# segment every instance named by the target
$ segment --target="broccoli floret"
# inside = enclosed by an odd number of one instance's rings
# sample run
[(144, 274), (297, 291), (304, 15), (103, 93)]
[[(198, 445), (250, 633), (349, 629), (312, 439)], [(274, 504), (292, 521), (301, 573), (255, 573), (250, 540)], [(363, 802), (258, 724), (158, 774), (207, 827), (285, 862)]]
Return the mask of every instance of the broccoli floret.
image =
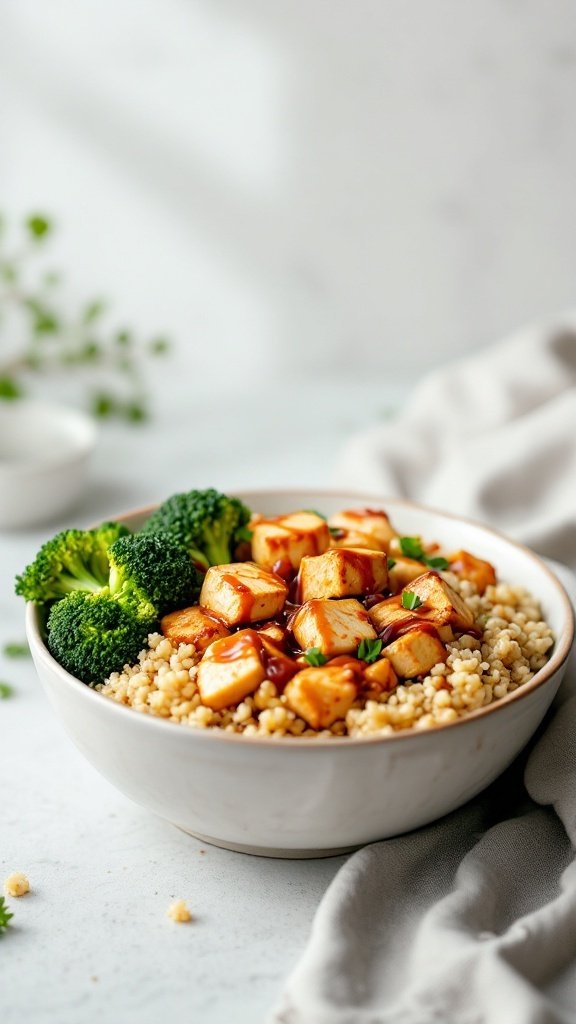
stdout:
[(114, 671), (121, 671), (125, 664), (134, 664), (140, 651), (146, 647), (148, 633), (154, 624), (140, 620), (105, 592), (95, 594), (80, 592), (70, 593), (52, 607), (48, 620), (48, 648), (57, 661), (69, 672), (87, 684), (102, 682)]
[(169, 533), (160, 533), (124, 536), (113, 543), (109, 551), (110, 569), (109, 585), (112, 596), (125, 606), (135, 607), (139, 617), (147, 617), (141, 608), (145, 602), (152, 602), (157, 615), (192, 604), (199, 594), (202, 578), (186, 551)]
[(58, 599), (73, 591), (85, 591), (96, 593), (108, 584), (109, 568), (107, 549), (114, 541), (130, 532), (124, 525), (116, 523), (105, 523), (93, 530), (69, 529), (58, 534), (43, 545), (34, 560), (16, 580), (16, 593), (27, 600), (42, 604)]
[(238, 499), (229, 497), (213, 489), (207, 489), (174, 495), (161, 505), (146, 522), (142, 532), (147, 534), (167, 531), (187, 550), (190, 557), (203, 571), (210, 566), (229, 563), (233, 558), (233, 549), (238, 540), (246, 538), (246, 527), (251, 515), (250, 510)]

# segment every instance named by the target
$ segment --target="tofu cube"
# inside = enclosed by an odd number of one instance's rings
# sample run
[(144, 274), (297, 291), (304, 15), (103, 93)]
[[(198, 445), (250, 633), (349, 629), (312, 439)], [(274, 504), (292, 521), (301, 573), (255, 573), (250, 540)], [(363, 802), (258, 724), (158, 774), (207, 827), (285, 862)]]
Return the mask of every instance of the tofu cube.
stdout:
[(413, 559), (402, 557), (395, 558), (395, 563), (389, 570), (389, 588), (393, 594), (397, 594), (415, 579), (422, 575), (423, 567), (423, 563)]
[(295, 639), (302, 649), (318, 648), (327, 658), (355, 652), (362, 639), (376, 639), (376, 633), (364, 608), (358, 601), (351, 599), (335, 601), (314, 599), (302, 605), (292, 621), (291, 626)]
[(376, 542), (374, 538), (357, 530), (348, 530), (340, 527), (336, 528), (332, 527), (330, 537), (330, 548), (358, 548), (370, 550), (382, 550), (381, 546)]
[(387, 556), (382, 551), (348, 548), (332, 548), (320, 556), (305, 556), (301, 562), (299, 583), (301, 600), (305, 602), (317, 598), (338, 598), (350, 595), (360, 595), (381, 592), (388, 584)]
[(483, 594), (489, 585), (495, 585), (497, 580), (495, 570), (491, 563), (479, 558), (464, 550), (460, 550), (449, 557), (450, 570), (460, 577), (470, 581), (475, 584), (480, 594)]
[(403, 623), (407, 623), (415, 617), (415, 612), (403, 608), (400, 595), (396, 595), (380, 602), (369, 609), (368, 614), (371, 621), (379, 636), (390, 626)]
[(430, 620), (439, 625), (449, 625), (462, 633), (474, 625), (474, 614), (456, 591), (433, 570), (424, 574), (409, 584), (408, 590), (417, 595), (426, 607), (422, 611)]
[(220, 618), (229, 626), (272, 618), (282, 610), (288, 591), (287, 584), (278, 576), (250, 562), (242, 562), (208, 568), (200, 594), (200, 605)]
[(198, 652), (202, 652), (216, 639), (228, 636), (230, 632), (223, 622), (211, 616), (202, 608), (196, 605), (167, 614), (161, 620), (160, 624), (162, 633), (174, 643), (194, 644)]
[(203, 704), (217, 711), (237, 704), (249, 694), (254, 692), (265, 678), (266, 673), (261, 654), (262, 648), (257, 634), (251, 628), (237, 632), (229, 637), (217, 640), (208, 647), (198, 667), (197, 683)]
[(275, 622), (271, 622), (258, 629), (258, 632), (261, 637), (266, 637), (278, 645), (282, 647), (286, 638), (286, 630), (281, 626)]
[(385, 511), (365, 508), (346, 510), (338, 513), (330, 517), (329, 522), (330, 527), (362, 533), (369, 539), (375, 549), (387, 551), (390, 541), (397, 535), (397, 531), (393, 528)]
[(454, 634), (452, 628), (449, 624), (442, 624), (434, 619), (434, 613), (424, 605), (415, 610), (409, 610), (402, 607), (401, 595), (396, 595), (373, 606), (368, 613), (371, 621), (378, 635), (382, 637), (390, 626), (400, 634), (403, 629), (417, 624), (419, 620), (426, 621), (432, 621), (443, 643), (448, 643), (454, 639)]
[(411, 678), (428, 673), (434, 665), (446, 662), (447, 651), (443, 643), (436, 637), (428, 633), (414, 629), (402, 635), (385, 649), (386, 658), (390, 661), (397, 676), (405, 678)]
[(380, 692), (389, 692), (395, 689), (398, 684), (398, 678), (390, 661), (387, 657), (382, 657), (372, 664), (368, 665), (364, 671), (364, 677), (370, 688), (371, 689)]
[(284, 692), (288, 707), (307, 722), (314, 729), (327, 728), (337, 720), (343, 718), (354, 702), (358, 692), (353, 671), (344, 667), (336, 667), (325, 666), (316, 668), (309, 668), (299, 672), (287, 684)]
[(270, 569), (279, 562), (288, 563), (295, 569), (299, 568), (301, 560), (304, 556), (321, 554), (329, 548), (330, 534), (326, 521), (315, 513), (302, 511), (284, 516), (257, 520), (251, 524), (252, 536), (252, 557), (255, 562)]

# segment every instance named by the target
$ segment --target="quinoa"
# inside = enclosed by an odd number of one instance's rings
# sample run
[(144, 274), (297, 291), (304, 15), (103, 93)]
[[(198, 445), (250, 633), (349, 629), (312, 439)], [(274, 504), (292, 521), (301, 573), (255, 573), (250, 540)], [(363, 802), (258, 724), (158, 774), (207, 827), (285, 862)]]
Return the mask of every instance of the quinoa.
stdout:
[(441, 574), (469, 606), (482, 630), (481, 638), (466, 634), (445, 645), (448, 652), (446, 663), (438, 663), (422, 678), (404, 681), (391, 692), (383, 692), (373, 699), (359, 697), (344, 717), (327, 729), (315, 730), (287, 706), (285, 697), (269, 679), (261, 683), (255, 691), (235, 706), (217, 712), (202, 704), (196, 680), (200, 655), (192, 644), (176, 644), (156, 632), (148, 637), (148, 648), (141, 652), (136, 664), (112, 675), (96, 688), (107, 697), (142, 712), (197, 729), (217, 729), (248, 736), (329, 738), (389, 735), (411, 729), (429, 729), (454, 721), (495, 702), (528, 682), (547, 661), (555, 639), (534, 597), (522, 587), (499, 583), (487, 587), (481, 596), (474, 584), (448, 571)]

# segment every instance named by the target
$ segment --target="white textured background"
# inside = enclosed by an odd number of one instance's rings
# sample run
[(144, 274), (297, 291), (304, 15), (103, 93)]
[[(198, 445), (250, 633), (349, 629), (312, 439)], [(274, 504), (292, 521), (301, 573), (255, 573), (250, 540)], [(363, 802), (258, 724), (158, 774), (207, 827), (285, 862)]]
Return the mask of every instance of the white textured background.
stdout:
[(317, 0), (50, 0), (0, 0), (1, 204), (8, 211), (40, 206), (54, 213), (61, 224), (59, 251), (78, 292), (111, 294), (130, 322), (167, 328), (178, 341), (191, 382), (268, 383), (288, 374), (415, 379), (424, 369), (572, 304), (576, 278), (576, 5), (570, 0), (493, 0), (464, 4), (457, 0), (356, 0), (352, 4)]

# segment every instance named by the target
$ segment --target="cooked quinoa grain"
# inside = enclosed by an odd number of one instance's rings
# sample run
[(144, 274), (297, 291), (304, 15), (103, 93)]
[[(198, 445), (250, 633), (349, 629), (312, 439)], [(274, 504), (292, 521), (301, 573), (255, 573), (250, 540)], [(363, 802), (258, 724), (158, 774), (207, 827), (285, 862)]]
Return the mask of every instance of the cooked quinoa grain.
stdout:
[(178, 900), (171, 904), (167, 911), (167, 916), (177, 923), (187, 923), (192, 920), (192, 916), (184, 900)]
[(24, 895), (30, 891), (30, 884), (28, 878), (22, 872), (14, 872), (4, 881), (4, 889), (7, 895), (13, 897), (19, 897)]
[(159, 634), (150, 634), (147, 649), (142, 651), (136, 664), (110, 676), (98, 689), (106, 696), (146, 714), (152, 714), (196, 729), (218, 729), (254, 737), (302, 737), (306, 738), (387, 735), (409, 729), (429, 729), (454, 721), (503, 697), (528, 681), (547, 661), (554, 638), (534, 597), (523, 588), (502, 583), (490, 586), (480, 596), (474, 584), (446, 571), (442, 576), (461, 596), (482, 628), (482, 637), (465, 634), (447, 645), (447, 662), (435, 664), (423, 678), (402, 681), (393, 691), (357, 699), (344, 718), (333, 723), (329, 729), (314, 730), (287, 705), (285, 697), (269, 679), (262, 682), (254, 692), (232, 707), (217, 711), (202, 705), (196, 681), (200, 655), (191, 644), (175, 644)]

